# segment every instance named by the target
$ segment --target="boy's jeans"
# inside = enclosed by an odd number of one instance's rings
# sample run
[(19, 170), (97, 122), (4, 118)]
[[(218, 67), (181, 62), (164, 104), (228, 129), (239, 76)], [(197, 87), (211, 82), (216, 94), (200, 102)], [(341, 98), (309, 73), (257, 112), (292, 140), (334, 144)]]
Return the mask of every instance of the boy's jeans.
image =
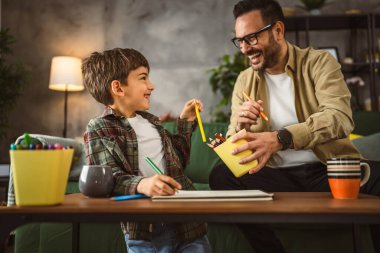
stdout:
[(195, 240), (187, 244), (179, 245), (176, 239), (175, 231), (175, 227), (173, 224), (157, 223), (153, 224), (152, 241), (136, 240), (129, 240), (128, 235), (129, 234), (125, 234), (125, 239), (128, 249), (128, 253), (175, 253), (179, 252), (184, 253), (211, 253), (211, 247), (208, 240), (207, 236), (202, 237)]

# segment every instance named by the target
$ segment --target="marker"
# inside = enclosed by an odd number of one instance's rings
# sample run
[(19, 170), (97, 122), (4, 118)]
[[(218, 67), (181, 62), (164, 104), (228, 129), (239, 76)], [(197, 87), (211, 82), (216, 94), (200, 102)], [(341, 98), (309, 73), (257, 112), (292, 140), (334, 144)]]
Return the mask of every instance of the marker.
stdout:
[(117, 201), (130, 200), (136, 199), (149, 198), (147, 195), (141, 194), (138, 194), (134, 195), (124, 195), (112, 197), (111, 200)]
[(197, 119), (199, 126), (200, 131), (203, 143), (204, 142), (206, 142), (206, 139), (204, 131), (202, 122), (199, 111), (197, 103), (195, 99), (194, 100), (195, 110)]
[(30, 137), (28, 133), (24, 133), (23, 138), (25, 142), (25, 144), (29, 147), (32, 142)]
[[(265, 112), (260, 111), (260, 113), (261, 117), (265, 119), (267, 121), (269, 121), (268, 117), (263, 113)], [(251, 99), (244, 90), (243, 92), (243, 96), (249, 101), (251, 101)]]
[(62, 150), (63, 148), (63, 146), (57, 143), (55, 144), (54, 145), (54, 149), (58, 150)]

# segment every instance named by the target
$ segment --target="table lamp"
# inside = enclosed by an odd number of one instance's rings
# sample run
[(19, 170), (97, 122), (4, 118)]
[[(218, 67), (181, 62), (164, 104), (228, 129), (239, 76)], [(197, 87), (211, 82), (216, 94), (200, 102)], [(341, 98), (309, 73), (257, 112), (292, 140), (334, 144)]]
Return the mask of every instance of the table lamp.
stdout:
[(54, 90), (61, 91), (65, 91), (64, 106), (64, 120), (63, 137), (66, 137), (67, 129), (67, 108), (68, 92), (76, 91), (80, 91), (84, 89), (81, 70), (81, 66), (82, 62), (79, 58), (67, 56), (57, 56), (52, 58), (51, 69), (50, 74), (49, 89)]

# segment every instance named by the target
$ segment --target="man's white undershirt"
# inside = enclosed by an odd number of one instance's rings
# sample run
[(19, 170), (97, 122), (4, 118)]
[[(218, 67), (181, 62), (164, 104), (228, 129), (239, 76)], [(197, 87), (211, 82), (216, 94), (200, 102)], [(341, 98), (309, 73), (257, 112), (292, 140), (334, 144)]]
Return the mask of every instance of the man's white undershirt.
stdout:
[[(299, 123), (298, 120), (295, 109), (294, 86), (292, 79), (285, 73), (281, 74), (273, 75), (266, 73), (264, 74), (267, 85), (267, 91), (269, 100), (270, 118), (271, 130), (275, 131), (287, 126)], [(285, 167), (301, 165), (301, 164), (319, 161), (315, 154), (310, 150), (300, 150), (296, 151), (293, 149), (286, 149), (288, 150), (278, 152), (276, 156), (274, 156), (274, 167)]]

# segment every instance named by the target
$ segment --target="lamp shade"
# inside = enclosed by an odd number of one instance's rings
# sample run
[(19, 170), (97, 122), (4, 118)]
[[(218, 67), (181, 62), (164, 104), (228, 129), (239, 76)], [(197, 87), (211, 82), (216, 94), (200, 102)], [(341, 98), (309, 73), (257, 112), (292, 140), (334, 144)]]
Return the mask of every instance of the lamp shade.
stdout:
[(57, 56), (52, 58), (50, 77), (49, 85), (49, 89), (61, 91), (80, 91), (84, 89), (81, 68), (82, 61), (79, 58), (66, 56)]

